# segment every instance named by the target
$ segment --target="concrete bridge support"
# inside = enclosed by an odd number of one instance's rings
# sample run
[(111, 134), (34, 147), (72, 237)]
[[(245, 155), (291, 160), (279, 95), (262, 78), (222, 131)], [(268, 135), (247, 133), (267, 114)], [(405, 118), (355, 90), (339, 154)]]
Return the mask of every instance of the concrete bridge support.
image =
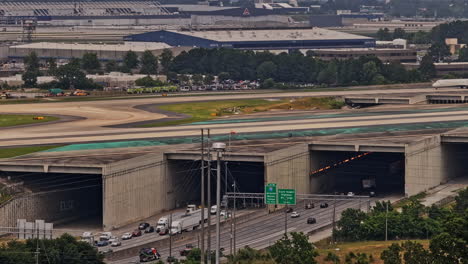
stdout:
[(278, 188), (291, 189), (296, 189), (296, 193), (309, 193), (310, 189), (310, 183), (309, 179), (310, 169), (310, 157), (308, 144), (302, 143), (266, 154), (264, 163), (265, 167), (265, 183), (277, 183)]
[(405, 196), (411, 196), (437, 186), (448, 181), (448, 176), (446, 164), (444, 160), (444, 153), (440, 135), (414, 142), (406, 145), (405, 150)]
[(110, 164), (103, 168), (103, 226), (104, 230), (110, 230), (151, 216), (169, 208), (170, 190), (166, 184), (167, 177), (166, 170), (166, 162), (162, 153), (150, 154)]

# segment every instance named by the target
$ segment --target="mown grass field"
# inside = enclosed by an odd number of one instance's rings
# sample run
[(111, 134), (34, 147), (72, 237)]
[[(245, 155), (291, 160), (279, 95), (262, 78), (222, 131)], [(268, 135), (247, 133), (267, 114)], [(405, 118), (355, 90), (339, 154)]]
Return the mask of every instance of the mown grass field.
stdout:
[(23, 155), (32, 153), (46, 150), (59, 147), (60, 146), (54, 145), (56, 146), (29, 146), (25, 147), (5, 148), (0, 148), (0, 159), (6, 158), (10, 158)]
[(35, 115), (8, 115), (0, 114), (0, 127), (10, 127), (12, 126), (23, 125), (41, 123), (53, 121), (60, 119), (58, 117), (46, 116), (44, 116), (44, 119), (40, 120), (34, 120)]
[(219, 117), (229, 115), (242, 115), (273, 110), (290, 110), (331, 109), (339, 109), (344, 105), (333, 98), (313, 98), (289, 99), (271, 100), (259, 99), (231, 100), (202, 102), (171, 104), (158, 106), (159, 109), (177, 113), (189, 115), (190, 117), (184, 119), (158, 122), (142, 125), (142, 127), (153, 127), (177, 125), (210, 120)]
[[(349, 252), (358, 253), (364, 253), (368, 255), (372, 255), (374, 260), (373, 264), (383, 264), (383, 262), (380, 258), (382, 251), (388, 248), (392, 243), (396, 243), (400, 244), (406, 241), (403, 240), (397, 241), (371, 241), (359, 242), (341, 243), (334, 245), (328, 244), (329, 240), (325, 240), (316, 244), (320, 255), (321, 256), (317, 257), (318, 263), (331, 263), (324, 260), (328, 253), (332, 252), (339, 256), (341, 263), (344, 263), (345, 257)], [(429, 244), (429, 240), (412, 240), (420, 243), (427, 248)]]

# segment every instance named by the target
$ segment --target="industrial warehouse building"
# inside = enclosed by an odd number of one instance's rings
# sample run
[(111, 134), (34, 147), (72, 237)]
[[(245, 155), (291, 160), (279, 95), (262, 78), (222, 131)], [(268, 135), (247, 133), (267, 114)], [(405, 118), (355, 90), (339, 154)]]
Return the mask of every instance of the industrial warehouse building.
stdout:
[(72, 58), (80, 58), (86, 53), (95, 53), (100, 61), (105, 61), (112, 60), (121, 61), (122, 59), (129, 50), (134, 51), (140, 57), (144, 51), (149, 50), (155, 55), (160, 55), (164, 49), (171, 49), (174, 55), (176, 55), (185, 50), (191, 49), (190, 48), (178, 47), (172, 47), (166, 44), (152, 42), (148, 43), (138, 42), (133, 43), (127, 42), (120, 44), (90, 44), (68, 43), (61, 43), (42, 42), (38, 43), (33, 43), (10, 46), (8, 54), (8, 58), (11, 59), (21, 60), (32, 52), (35, 52), (42, 61), (49, 58), (68, 60)]
[(245, 30), (226, 30), (186, 31), (164, 30), (157, 31), (127, 36), (123, 39), (127, 41), (158, 42), (162, 42), (171, 46), (178, 47), (186, 46), (191, 47), (216, 48), (227, 48), (257, 50), (279, 50), (302, 49), (341, 48), (368, 48), (375, 47), (376, 43), (373, 38), (323, 29), (314, 27), (315, 28), (291, 29), (277, 29)]

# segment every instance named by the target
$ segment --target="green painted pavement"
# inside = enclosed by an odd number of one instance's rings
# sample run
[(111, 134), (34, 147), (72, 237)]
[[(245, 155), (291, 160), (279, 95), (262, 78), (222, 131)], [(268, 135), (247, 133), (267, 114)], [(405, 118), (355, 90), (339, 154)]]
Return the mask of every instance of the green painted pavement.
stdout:
[[(451, 129), (461, 127), (468, 127), (468, 121), (453, 121), (449, 122), (426, 123), (416, 124), (388, 125), (348, 128), (322, 129), (295, 131), (285, 131), (269, 133), (255, 133), (237, 134), (231, 135), (231, 140), (242, 140), (269, 139), (293, 137), (322, 136), (328, 135), (345, 134), (373, 133), (378, 132), (397, 132), (418, 130), (431, 129), (437, 129), (446, 128)], [(128, 141), (75, 144), (48, 150), (48, 152), (70, 151), (85, 150), (118, 148), (141, 147), (152, 146), (181, 144), (200, 143), (200, 137), (182, 137), (180, 138), (166, 138), (150, 140), (140, 140)], [(228, 141), (230, 135), (217, 135), (212, 137), (211, 141)]]

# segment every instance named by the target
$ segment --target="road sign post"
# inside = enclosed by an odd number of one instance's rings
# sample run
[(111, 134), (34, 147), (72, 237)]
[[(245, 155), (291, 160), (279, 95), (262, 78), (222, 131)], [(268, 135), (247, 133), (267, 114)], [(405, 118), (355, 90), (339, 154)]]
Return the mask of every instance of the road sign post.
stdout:
[(265, 204), (273, 204), (271, 205), (277, 204), (277, 187), (276, 183), (267, 183), (269, 184), (265, 185)]
[(278, 204), (283, 205), (295, 205), (296, 203), (296, 190), (294, 189), (278, 189)]

